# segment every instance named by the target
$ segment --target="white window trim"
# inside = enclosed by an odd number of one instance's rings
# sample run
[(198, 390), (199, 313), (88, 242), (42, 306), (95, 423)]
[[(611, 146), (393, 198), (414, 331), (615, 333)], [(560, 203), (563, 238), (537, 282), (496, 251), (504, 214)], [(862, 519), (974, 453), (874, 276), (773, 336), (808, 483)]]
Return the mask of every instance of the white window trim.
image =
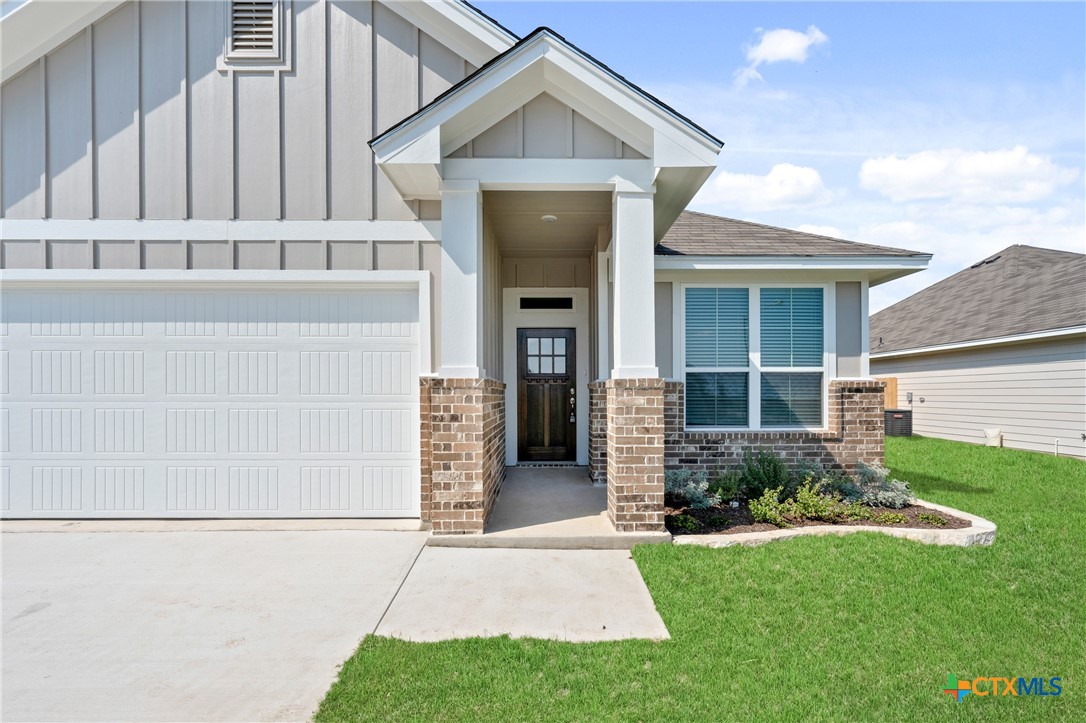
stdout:
[[(777, 283), (677, 283), (677, 302), (674, 306), (675, 327), (676, 375), (685, 386), (687, 373), (685, 337), (686, 333), (685, 304), (687, 288), (740, 288), (748, 290), (749, 334), (749, 361), (747, 367), (690, 367), (691, 371), (702, 373), (727, 372), (746, 372), (748, 376), (748, 426), (691, 426), (686, 423), (686, 408), (684, 403), (684, 430), (694, 432), (760, 432), (825, 431), (828, 423), (829, 381), (836, 376), (836, 320), (835, 283), (820, 283), (785, 282)], [(761, 422), (761, 377), (763, 372), (760, 350), (760, 296), (762, 288), (818, 288), (823, 290), (823, 363), (821, 367), (772, 367), (767, 373), (791, 373), (818, 372), (822, 374), (822, 398), (821, 421), (818, 426), (778, 427), (762, 427)]]
[(217, 64), (217, 70), (231, 72), (282, 71), (289, 72), (292, 68), (292, 55), (293, 43), (292, 0), (274, 0), (275, 42), (274, 52), (254, 51), (236, 51), (232, 49), (232, 0), (226, 0), (221, 3), (224, 32), (224, 47)]

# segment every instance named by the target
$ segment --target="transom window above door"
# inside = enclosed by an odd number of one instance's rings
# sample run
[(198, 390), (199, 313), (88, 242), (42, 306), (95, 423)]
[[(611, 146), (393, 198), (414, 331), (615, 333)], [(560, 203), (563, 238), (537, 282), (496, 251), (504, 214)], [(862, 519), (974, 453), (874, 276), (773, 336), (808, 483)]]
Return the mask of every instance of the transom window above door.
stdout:
[(566, 339), (562, 337), (538, 336), (527, 336), (526, 341), (526, 353), (527, 373), (534, 375), (567, 375), (567, 358)]

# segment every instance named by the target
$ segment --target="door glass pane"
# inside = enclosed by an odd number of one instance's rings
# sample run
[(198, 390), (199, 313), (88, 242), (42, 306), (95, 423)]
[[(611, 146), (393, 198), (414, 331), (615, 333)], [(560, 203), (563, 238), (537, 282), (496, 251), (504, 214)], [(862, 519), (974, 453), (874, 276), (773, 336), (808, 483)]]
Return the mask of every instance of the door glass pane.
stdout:
[(548, 356), (544, 357), (541, 357), (541, 366), (540, 373), (547, 374), (552, 373), (552, 358)]
[(540, 341), (540, 353), (548, 355), (552, 353), (552, 338), (542, 338)]
[(559, 374), (566, 374), (566, 358), (563, 356), (559, 356), (554, 358), (554, 373)]
[(531, 373), (539, 373), (539, 356), (529, 356), (527, 360), (528, 366), (528, 371)]
[(539, 339), (536, 337), (527, 337), (527, 350), (528, 354), (539, 354)]
[(566, 339), (560, 337), (554, 339), (554, 353), (557, 355), (564, 355), (566, 352)]

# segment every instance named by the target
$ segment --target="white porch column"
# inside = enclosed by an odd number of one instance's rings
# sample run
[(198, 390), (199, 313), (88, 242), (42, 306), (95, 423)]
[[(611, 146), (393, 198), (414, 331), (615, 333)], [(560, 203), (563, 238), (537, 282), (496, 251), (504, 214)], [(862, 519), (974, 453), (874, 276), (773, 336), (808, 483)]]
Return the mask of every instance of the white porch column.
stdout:
[(612, 270), (614, 282), (614, 308), (613, 313), (614, 355), (611, 379), (634, 378), (659, 378), (655, 357), (654, 223), (653, 192), (622, 190), (620, 186), (614, 193), (613, 213)]
[(481, 189), (478, 181), (445, 181), (441, 183), (442, 223), (441, 259), (440, 352), (439, 375), (446, 378), (482, 378), (483, 221)]

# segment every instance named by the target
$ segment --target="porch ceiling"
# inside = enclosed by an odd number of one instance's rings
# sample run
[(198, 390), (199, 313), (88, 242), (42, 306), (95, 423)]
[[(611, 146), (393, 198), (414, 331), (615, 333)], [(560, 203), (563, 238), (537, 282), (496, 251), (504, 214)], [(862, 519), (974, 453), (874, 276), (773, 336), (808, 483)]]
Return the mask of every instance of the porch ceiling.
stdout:
[[(503, 255), (508, 256), (547, 255), (557, 253), (580, 256), (589, 253), (595, 245), (600, 227), (610, 227), (612, 211), (612, 193), (604, 191), (565, 192), (551, 191), (485, 191), (484, 196), (484, 212), (492, 227)], [(546, 213), (557, 217), (557, 222), (545, 223), (541, 218)]]

